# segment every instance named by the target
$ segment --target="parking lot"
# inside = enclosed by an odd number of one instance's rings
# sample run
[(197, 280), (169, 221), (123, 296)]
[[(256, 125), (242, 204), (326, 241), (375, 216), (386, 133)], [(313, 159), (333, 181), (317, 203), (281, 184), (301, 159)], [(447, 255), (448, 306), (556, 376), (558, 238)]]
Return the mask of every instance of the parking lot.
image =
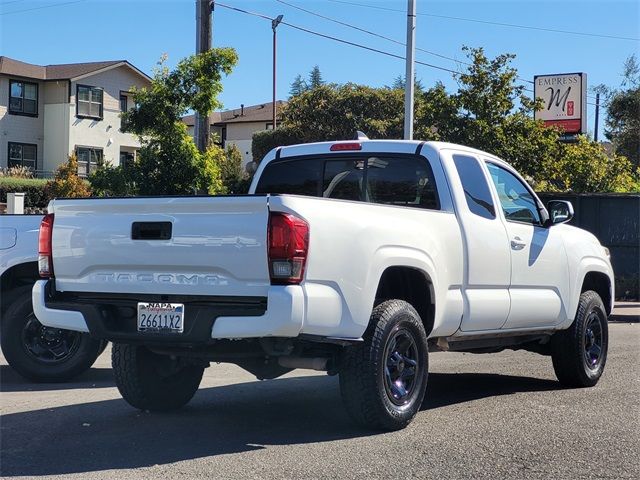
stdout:
[(1, 473), (5, 477), (142, 478), (522, 478), (639, 478), (640, 468), (640, 323), (610, 323), (610, 350), (606, 372), (596, 388), (565, 390), (556, 382), (549, 358), (526, 352), (506, 352), (490, 355), (432, 353), (427, 401), (415, 421), (404, 431), (382, 434), (359, 429), (350, 422), (342, 406), (336, 378), (300, 370), (277, 380), (260, 382), (233, 365), (213, 365), (207, 369), (200, 389), (191, 403), (180, 412), (162, 415), (137, 412), (122, 401), (112, 379), (108, 349), (92, 369), (72, 384), (31, 384), (19, 378), (1, 358)]

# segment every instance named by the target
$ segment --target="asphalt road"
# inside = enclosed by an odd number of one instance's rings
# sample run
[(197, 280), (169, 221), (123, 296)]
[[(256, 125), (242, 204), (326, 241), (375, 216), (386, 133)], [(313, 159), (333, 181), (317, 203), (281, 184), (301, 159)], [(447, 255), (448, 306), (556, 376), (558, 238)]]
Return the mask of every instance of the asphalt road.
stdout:
[(411, 426), (404, 431), (380, 434), (359, 429), (350, 422), (342, 406), (336, 378), (301, 371), (277, 380), (259, 382), (235, 366), (214, 365), (206, 371), (202, 386), (191, 403), (180, 412), (162, 415), (137, 412), (122, 401), (112, 380), (108, 351), (76, 383), (36, 385), (23, 381), (0, 359), (1, 390), (0, 471), (3, 477), (65, 477), (82, 479), (299, 478), (448, 478), (640, 479), (640, 323), (612, 323), (608, 365), (599, 385), (591, 389), (562, 389), (556, 381), (549, 358), (526, 352), (505, 352), (489, 355), (433, 353), (426, 404)]

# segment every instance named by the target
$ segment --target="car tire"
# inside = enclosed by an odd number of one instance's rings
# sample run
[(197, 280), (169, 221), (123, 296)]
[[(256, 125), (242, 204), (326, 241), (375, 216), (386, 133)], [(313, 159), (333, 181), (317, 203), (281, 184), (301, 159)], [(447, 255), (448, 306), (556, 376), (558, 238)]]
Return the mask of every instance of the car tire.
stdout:
[(419, 315), (409, 303), (399, 300), (387, 300), (375, 306), (371, 316), (369, 326), (363, 337), (364, 342), (344, 348), (339, 375), (341, 395), (347, 411), (354, 421), (364, 427), (379, 430), (398, 430), (407, 426), (412, 420), (420, 409), (426, 392), (428, 369), (428, 351), (427, 338), (423, 324)]
[(123, 398), (132, 406), (141, 410), (158, 411), (168, 411), (178, 409), (190, 401), (198, 389), (203, 375), (204, 367), (193, 364), (182, 364), (179, 359), (173, 359), (167, 355), (157, 354), (142, 346), (114, 343), (112, 347), (112, 363), (116, 384)]
[(551, 342), (552, 360), (555, 373), (561, 384), (566, 387), (590, 387), (596, 385), (604, 370), (608, 351), (608, 333), (607, 314), (603, 303), (599, 295), (594, 291), (586, 291), (581, 294), (575, 319), (570, 327), (553, 335)]
[(0, 340), (2, 351), (7, 361), (21, 376), (36, 382), (62, 382), (67, 381), (84, 372), (91, 367), (99, 355), (102, 343), (92, 338), (89, 334), (43, 326), (37, 319), (33, 311), (31, 296), (31, 287), (21, 289), (12, 296), (12, 302), (4, 314), (2, 320)]

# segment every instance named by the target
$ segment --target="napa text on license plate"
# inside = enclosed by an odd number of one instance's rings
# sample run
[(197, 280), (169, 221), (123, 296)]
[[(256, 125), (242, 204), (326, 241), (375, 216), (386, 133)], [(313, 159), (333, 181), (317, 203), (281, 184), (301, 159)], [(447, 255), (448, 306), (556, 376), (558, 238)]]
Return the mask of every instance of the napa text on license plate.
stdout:
[(168, 303), (153, 303), (139, 302), (137, 308), (137, 327), (139, 332), (160, 333), (182, 333), (184, 329), (184, 304)]

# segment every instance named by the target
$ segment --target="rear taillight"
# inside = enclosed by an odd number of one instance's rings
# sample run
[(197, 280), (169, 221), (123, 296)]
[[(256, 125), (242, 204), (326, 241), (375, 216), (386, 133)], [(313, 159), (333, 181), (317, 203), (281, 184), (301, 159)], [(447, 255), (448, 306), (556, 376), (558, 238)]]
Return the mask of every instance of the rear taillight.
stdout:
[(309, 227), (306, 221), (291, 214), (272, 212), (269, 217), (268, 236), (268, 256), (271, 284), (299, 284), (302, 280), (308, 251), (309, 237)]
[(53, 230), (54, 214), (46, 214), (42, 219), (39, 232), (39, 255), (38, 259), (39, 271), (40, 276), (46, 278), (53, 276), (52, 245), (52, 234)]

